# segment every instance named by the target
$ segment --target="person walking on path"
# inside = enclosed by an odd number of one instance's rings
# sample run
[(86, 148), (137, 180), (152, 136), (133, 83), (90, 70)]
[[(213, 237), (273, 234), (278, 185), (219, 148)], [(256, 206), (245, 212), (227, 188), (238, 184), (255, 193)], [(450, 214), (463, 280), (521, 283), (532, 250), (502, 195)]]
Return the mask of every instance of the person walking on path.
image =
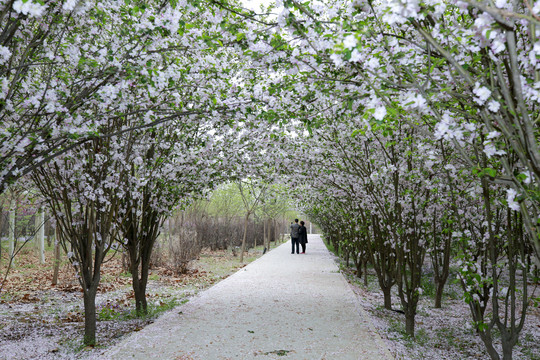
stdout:
[(296, 249), (296, 254), (299, 254), (299, 230), (300, 226), (298, 223), (299, 219), (295, 219), (293, 225), (292, 223), (290, 227), (291, 229), (291, 236), (292, 250), (291, 254), (295, 254), (295, 247)]
[(299, 234), (299, 242), (302, 248), (302, 254), (305, 254), (306, 246), (307, 242), (308, 244), (307, 235), (307, 229), (305, 226), (305, 225), (304, 221), (300, 221)]

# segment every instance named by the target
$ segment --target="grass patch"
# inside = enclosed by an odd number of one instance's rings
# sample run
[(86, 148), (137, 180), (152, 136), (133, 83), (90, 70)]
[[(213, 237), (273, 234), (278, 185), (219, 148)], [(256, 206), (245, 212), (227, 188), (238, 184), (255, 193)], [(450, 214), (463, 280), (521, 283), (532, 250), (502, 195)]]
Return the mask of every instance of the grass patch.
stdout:
[(184, 304), (189, 301), (187, 298), (177, 299), (179, 298), (167, 298), (157, 300), (153, 299), (148, 301), (147, 312), (146, 314), (137, 314), (134, 303), (133, 301), (131, 309), (127, 309), (117, 302), (109, 302), (98, 308), (97, 313), (97, 317), (98, 321), (124, 321), (136, 319), (149, 319), (154, 318), (163, 313), (179, 305)]
[(427, 331), (425, 329), (421, 328), (415, 332), (415, 342), (421, 346), (425, 346), (429, 341), (429, 335)]
[[(423, 328), (416, 329), (414, 337), (410, 336), (406, 331), (405, 322), (394, 318), (388, 318), (388, 331), (396, 334), (398, 338), (404, 340), (404, 345), (409, 348), (413, 348), (418, 345), (422, 347), (429, 343), (430, 339), (429, 334), (427, 330)], [(380, 308), (383, 309), (383, 307)]]
[(329, 251), (333, 254), (337, 256), (336, 250), (331, 242), (326, 239), (326, 237), (322, 236), (322, 238), (323, 242)]
[(436, 287), (434, 282), (432, 278), (432, 276), (424, 274), (421, 279), (421, 286), (423, 290), (423, 295), (431, 298), (435, 298), (436, 292)]
[[(380, 289), (377, 276), (368, 272), (367, 274), (363, 273), (362, 277), (358, 277), (356, 273), (356, 268), (352, 267), (346, 267), (341, 260), (339, 266), (341, 273), (346, 277), (347, 281), (355, 286), (360, 287), (366, 290), (371, 291), (380, 291)], [(367, 275), (367, 288), (364, 284), (364, 279)]]
[(389, 322), (388, 331), (396, 333), (402, 336), (408, 336), (406, 332), (405, 325), (405, 323), (396, 319), (390, 318), (388, 322)]
[(443, 295), (452, 300), (460, 300), (462, 299), (462, 295), (458, 290), (454, 284), (448, 284), (446, 285), (443, 291)]
[(68, 337), (64, 338), (59, 341), (59, 345), (61, 345), (66, 349), (68, 353), (78, 353), (84, 350), (85, 349), (85, 345), (83, 344), (82, 337), (77, 337), (75, 338), (71, 337)]
[(461, 351), (465, 351), (464, 342), (460, 340), (460, 336), (456, 334), (453, 328), (444, 327), (436, 330), (437, 338), (436, 336), (434, 347), (439, 348), (452, 347), (460, 350)]
[(126, 272), (121, 272), (118, 276), (123, 278), (127, 278), (131, 279), (132, 278), (132, 274), (128, 271), (124, 271)]

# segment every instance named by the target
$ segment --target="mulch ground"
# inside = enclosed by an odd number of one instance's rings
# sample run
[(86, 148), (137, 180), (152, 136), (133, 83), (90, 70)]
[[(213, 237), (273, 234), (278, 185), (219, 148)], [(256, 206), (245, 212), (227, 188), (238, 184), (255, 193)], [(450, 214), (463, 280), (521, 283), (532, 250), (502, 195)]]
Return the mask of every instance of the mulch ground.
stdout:
[(160, 313), (188, 300), (192, 296), (233, 273), (243, 266), (229, 251), (203, 251), (199, 260), (193, 262), (186, 274), (176, 274), (173, 268), (166, 266), (153, 267), (150, 273), (147, 293), (150, 315), (144, 318), (134, 317), (134, 299), (130, 276), (123, 267), (120, 254), (109, 259), (102, 266), (102, 278), (96, 299), (98, 323), (98, 344), (97, 348), (83, 347), (82, 340), (84, 325), (84, 309), (82, 299), (82, 290), (73, 268), (64, 258), (60, 268), (57, 285), (52, 285), (53, 273), (52, 252), (46, 252), (46, 264), (41, 265), (35, 251), (30, 247), (19, 254), (16, 259), (16, 264), (10, 270), (5, 281), (6, 259), (2, 259), (0, 273), (3, 282), (0, 297), (0, 359), (51, 359), (92, 358), (96, 356), (104, 349), (117, 343), (122, 336), (141, 329), (153, 321)]

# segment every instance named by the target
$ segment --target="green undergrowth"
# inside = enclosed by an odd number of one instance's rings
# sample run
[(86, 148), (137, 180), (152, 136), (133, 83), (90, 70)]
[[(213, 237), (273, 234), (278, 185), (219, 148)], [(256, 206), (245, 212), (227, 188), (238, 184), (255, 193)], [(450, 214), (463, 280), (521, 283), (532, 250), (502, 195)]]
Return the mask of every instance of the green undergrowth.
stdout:
[(327, 240), (325, 236), (322, 235), (321, 237), (323, 241), (323, 242), (327, 248), (333, 255), (338, 256), (338, 253), (337, 255), (336, 250), (331, 242)]
[(149, 319), (154, 318), (167, 311), (170, 310), (179, 305), (185, 304), (190, 299), (184, 298), (169, 297), (171, 298), (154, 298), (148, 301), (147, 312), (146, 314), (138, 314), (134, 308), (134, 301), (130, 305), (128, 309), (118, 302), (108, 302), (99, 308), (97, 312), (97, 317), (98, 321), (125, 321), (135, 319)]

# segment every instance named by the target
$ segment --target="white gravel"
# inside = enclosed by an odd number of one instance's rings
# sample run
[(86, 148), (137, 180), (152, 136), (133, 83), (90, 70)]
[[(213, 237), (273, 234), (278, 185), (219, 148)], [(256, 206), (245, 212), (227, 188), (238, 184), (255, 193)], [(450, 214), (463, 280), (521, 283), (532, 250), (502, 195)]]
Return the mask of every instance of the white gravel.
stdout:
[(189, 302), (165, 314), (154, 323), (122, 340), (118, 345), (101, 355), (102, 359), (285, 359), (339, 359), (392, 359), (391, 355), (344, 278), (339, 272), (333, 256), (329, 253), (318, 235), (310, 235), (306, 254), (290, 254), (290, 242), (285, 243), (194, 298)]

